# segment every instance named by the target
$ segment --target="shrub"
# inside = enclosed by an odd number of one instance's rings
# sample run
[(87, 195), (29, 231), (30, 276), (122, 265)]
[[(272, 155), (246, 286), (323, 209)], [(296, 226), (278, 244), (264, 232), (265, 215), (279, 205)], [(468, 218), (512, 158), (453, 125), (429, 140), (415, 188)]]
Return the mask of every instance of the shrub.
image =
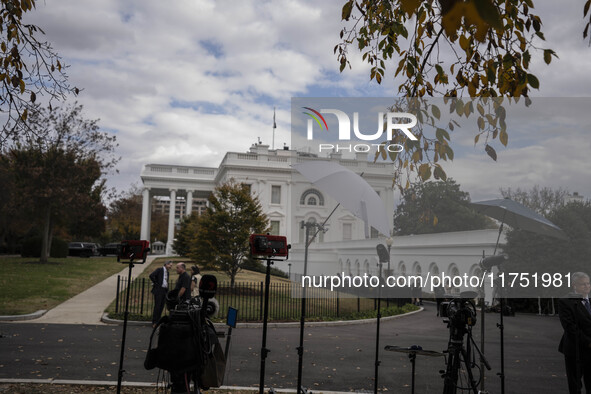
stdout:
[[(37, 258), (41, 256), (42, 240), (40, 236), (34, 236), (26, 239), (23, 243), (21, 253), (21, 257), (33, 257)], [(68, 243), (63, 240), (58, 238), (53, 238), (50, 253), (50, 257), (57, 258), (64, 258), (68, 256)]]
[(24, 240), (22, 247), (21, 254), (22, 257), (40, 257), (41, 251), (41, 243), (42, 245), (41, 237), (37, 236), (33, 236)]
[(66, 258), (68, 255), (68, 244), (67, 242), (63, 240), (58, 238), (54, 238), (52, 241), (51, 249), (50, 253), (50, 257), (57, 258)]

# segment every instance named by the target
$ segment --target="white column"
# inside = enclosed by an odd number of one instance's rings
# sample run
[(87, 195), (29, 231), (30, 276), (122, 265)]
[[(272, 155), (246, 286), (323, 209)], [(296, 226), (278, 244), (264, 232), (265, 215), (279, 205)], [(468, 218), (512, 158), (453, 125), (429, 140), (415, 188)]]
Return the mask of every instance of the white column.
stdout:
[(192, 212), (192, 206), (193, 192), (190, 190), (187, 191), (186, 206), (186, 213), (185, 211), (186, 216), (189, 216)]
[(286, 183), (286, 191), (287, 195), (286, 198), (285, 211), (284, 209), (285, 215), (285, 234), (288, 243), (293, 243), (292, 232), (292, 218), (295, 214), (295, 207), (292, 206), (293, 202), (293, 198), (292, 194), (293, 188), (293, 182), (289, 180)]
[(174, 238), (175, 226), (175, 213), (176, 205), (175, 207), (176, 199), (176, 190), (171, 188), (170, 193), (170, 203), (169, 207), (170, 209), (169, 213), (168, 232), (168, 236), (166, 250), (166, 254), (172, 254), (172, 246)]
[(151, 203), (150, 192), (149, 188), (144, 188), (142, 195), (142, 212), (141, 223), (140, 240), (150, 240), (150, 217)]

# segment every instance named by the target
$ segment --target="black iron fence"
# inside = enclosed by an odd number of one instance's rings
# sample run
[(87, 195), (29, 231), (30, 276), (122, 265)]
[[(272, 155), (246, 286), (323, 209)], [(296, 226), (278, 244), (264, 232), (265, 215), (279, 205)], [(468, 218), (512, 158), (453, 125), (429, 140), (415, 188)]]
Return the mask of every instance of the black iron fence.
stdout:
[[(229, 282), (219, 282), (215, 298), (219, 301), (220, 309), (217, 318), (225, 320), (228, 307), (232, 307), (238, 310), (238, 320), (244, 322), (263, 321), (264, 293), (264, 282), (237, 282), (232, 289)], [(338, 318), (358, 312), (364, 312), (376, 309), (376, 300), (358, 297), (324, 289), (314, 288), (307, 290), (306, 315), (309, 320)], [(136, 316), (141, 316), (147, 320), (151, 318), (154, 302), (151, 292), (152, 285), (150, 280), (145, 278), (133, 280), (128, 288), (126, 277), (118, 276), (117, 283), (117, 289), (114, 312), (118, 314), (124, 312), (125, 304), (126, 290), (130, 291), (129, 313)], [(299, 319), (301, 311), (301, 294), (302, 288), (291, 283), (270, 283), (269, 300), (269, 319), (273, 321), (293, 321)]]

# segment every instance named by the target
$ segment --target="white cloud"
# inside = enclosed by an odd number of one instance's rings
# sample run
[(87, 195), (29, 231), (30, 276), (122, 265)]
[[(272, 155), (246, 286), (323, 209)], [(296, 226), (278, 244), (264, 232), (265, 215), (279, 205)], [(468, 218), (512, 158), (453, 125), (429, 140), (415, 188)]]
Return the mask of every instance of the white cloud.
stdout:
[[(287, 1), (234, 1), (190, 0), (166, 2), (151, 0), (118, 1), (114, 0), (47, 0), (39, 3), (30, 18), (47, 32), (47, 39), (72, 67), (68, 71), (72, 84), (85, 89), (78, 98), (89, 118), (100, 118), (101, 128), (117, 131), (121, 157), (120, 174), (112, 177), (109, 183), (119, 188), (138, 182), (142, 164), (153, 163), (217, 166), (226, 151), (245, 151), (258, 137), (271, 144), (273, 107), (277, 106), (276, 148), (290, 142), (290, 97), (312, 95), (319, 89), (339, 95), (395, 95), (394, 84), (388, 76), (381, 87), (369, 79), (368, 67), (352, 47), (349, 55), (354, 68), (341, 72), (333, 48), (339, 42), (341, 2)], [(539, 131), (549, 136), (543, 140), (554, 145), (534, 145), (522, 130), (510, 133), (510, 141), (516, 145), (499, 151), (500, 163), (491, 163), (480, 147), (473, 151), (473, 138), (458, 141), (458, 154), (449, 173), (474, 195), (496, 194), (505, 181), (514, 184), (566, 184), (572, 191), (589, 172), (589, 142), (572, 145), (551, 139), (552, 128)], [(591, 64), (591, 50), (582, 38), (583, 23), (581, 8), (554, 2), (537, 2), (548, 41), (541, 46), (555, 49), (560, 57), (547, 66), (539, 55), (532, 63), (532, 72), (540, 78), (542, 89), (535, 94), (551, 96), (587, 96), (591, 90), (591, 79), (587, 77)], [(579, 123), (564, 115), (555, 127)], [(591, 190), (579, 190), (591, 198)]]

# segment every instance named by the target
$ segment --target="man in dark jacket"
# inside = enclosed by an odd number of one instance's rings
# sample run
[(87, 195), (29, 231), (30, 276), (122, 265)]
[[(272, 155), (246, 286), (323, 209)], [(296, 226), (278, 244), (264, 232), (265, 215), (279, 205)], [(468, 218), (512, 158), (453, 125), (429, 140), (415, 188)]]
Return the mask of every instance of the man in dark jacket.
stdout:
[(155, 327), (161, 316), (165, 304), (166, 296), (168, 292), (168, 271), (172, 266), (172, 261), (166, 261), (163, 267), (158, 268), (151, 273), (149, 277), (152, 282), (153, 286), (151, 291), (154, 296), (154, 306), (152, 320), (153, 327)]
[(586, 393), (591, 394), (591, 306), (589, 302), (589, 295), (591, 288), (589, 276), (581, 272), (572, 273), (571, 280), (574, 292), (559, 300), (559, 315), (564, 331), (559, 347), (559, 351), (564, 354), (568, 385), (570, 394), (580, 394), (582, 390), (581, 377), (583, 380)]
[(176, 270), (179, 275), (176, 285), (175, 290), (178, 290), (178, 294), (179, 302), (182, 302), (190, 299), (191, 295), (191, 279), (189, 275), (186, 271), (186, 266), (184, 262), (180, 262), (176, 264)]

